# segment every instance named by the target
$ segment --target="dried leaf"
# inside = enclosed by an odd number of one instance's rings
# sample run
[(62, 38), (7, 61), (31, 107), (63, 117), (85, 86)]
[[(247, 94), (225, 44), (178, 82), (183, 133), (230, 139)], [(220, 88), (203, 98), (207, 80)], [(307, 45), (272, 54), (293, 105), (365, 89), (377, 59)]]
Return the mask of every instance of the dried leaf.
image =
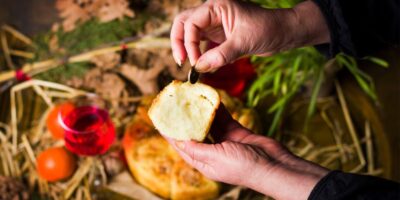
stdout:
[(125, 0), (96, 0), (98, 1), (94, 1), (100, 5), (96, 5), (97, 10), (93, 10), (95, 16), (102, 22), (108, 22), (113, 20), (116, 19), (122, 20), (124, 16), (130, 17), (134, 17), (134, 13), (133, 11), (129, 9), (129, 3)]
[(115, 19), (123, 19), (124, 16), (130, 17), (134, 17), (134, 12), (129, 8), (129, 4), (127, 0), (70, 0), (56, 0), (56, 7), (59, 12), (59, 16), (64, 19), (63, 20), (62, 24), (64, 31), (70, 31), (74, 29), (78, 24), (86, 21), (93, 17), (98, 18), (100, 22), (107, 22), (111, 21)]
[(158, 76), (166, 66), (161, 63), (156, 63), (152, 68), (148, 69), (141, 69), (137, 66), (129, 64), (123, 64), (120, 69), (120, 73), (128, 79), (132, 81), (139, 89), (142, 93), (142, 94), (147, 95), (156, 94), (159, 90), (157, 83), (157, 78)]
[(82, 23), (90, 19), (90, 14), (87, 9), (84, 9), (87, 7), (81, 7), (78, 2), (80, 2), (85, 3), (81, 0), (82, 1), (66, 0), (57, 0), (56, 5), (56, 9), (59, 10), (59, 16), (64, 19), (63, 20), (62, 24), (64, 31), (69, 31), (73, 30), (78, 22)]
[(60, 47), (59, 44), (57, 35), (52, 35), (50, 39), (48, 44), (50, 52), (53, 53), (58, 53), (62, 54), (65, 53), (65, 49)]
[(86, 74), (84, 78), (84, 85), (82, 86), (89, 88), (95, 88), (100, 85), (102, 80), (101, 81), (101, 76), (102, 72), (99, 68), (96, 68), (89, 70)]
[(95, 87), (95, 89), (96, 93), (100, 94), (102, 97), (109, 98), (113, 108), (117, 108), (119, 103), (118, 99), (121, 97), (123, 92), (125, 88), (125, 84), (123, 80), (117, 75), (113, 73), (106, 73), (102, 75), (101, 79), (101, 83)]
[(95, 57), (91, 59), (91, 63), (92, 61), (96, 66), (97, 67), (103, 70), (107, 70), (115, 68), (119, 63), (120, 61), (120, 55), (116, 53), (109, 53), (107, 54), (103, 54)]

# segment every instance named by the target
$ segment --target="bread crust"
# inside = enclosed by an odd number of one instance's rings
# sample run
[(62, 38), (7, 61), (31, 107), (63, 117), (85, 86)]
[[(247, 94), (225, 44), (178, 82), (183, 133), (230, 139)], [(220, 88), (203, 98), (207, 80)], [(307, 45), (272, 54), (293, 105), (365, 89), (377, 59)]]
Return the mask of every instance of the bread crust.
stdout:
[[(221, 97), (215, 89), (210, 86), (201, 83), (191, 84), (187, 82), (183, 82), (174, 80), (159, 93), (155, 99), (154, 99), (148, 112), (150, 118), (155, 126), (160, 132), (168, 137), (173, 138), (179, 140), (195, 140), (200, 142), (204, 141), (207, 136), (210, 129), (221, 101)], [(212, 110), (207, 117), (207, 123), (205, 123), (204, 127), (201, 127), (202, 131), (200, 132), (196, 132), (196, 135), (199, 135), (200, 137), (195, 138), (190, 135), (182, 138), (176, 136), (187, 134), (188, 133), (181, 133), (173, 134), (169, 133), (165, 129), (161, 128), (161, 124), (162, 126), (169, 126), (165, 124), (172, 124), (173, 122), (169, 121), (164, 123), (160, 118), (160, 110), (162, 110), (164, 105), (161, 101), (166, 99), (166, 96), (172, 96), (167, 92), (176, 91), (182, 91), (188, 88), (186, 87), (190, 87), (187, 89), (198, 90), (205, 92), (199, 96), (204, 97), (204, 100), (201, 102), (209, 102), (212, 106)], [(183, 121), (181, 117), (186, 117), (184, 116), (177, 116), (178, 119), (172, 119), (176, 122), (181, 120)], [(189, 103), (189, 99), (192, 96), (184, 96)], [(175, 105), (178, 109), (183, 105)], [(188, 113), (191, 113), (190, 108), (188, 108)], [(165, 115), (170, 113), (161, 113)], [(188, 94), (192, 91), (187, 91)]]
[[(196, 170), (184, 162), (183, 160), (175, 150), (155, 129), (153, 125), (146, 120), (147, 116), (143, 116), (143, 113), (137, 113), (131, 123), (126, 127), (124, 137), (122, 143), (125, 155), (129, 168), (137, 182), (156, 194), (166, 199), (172, 199), (176, 200), (183, 199), (212, 199), (217, 197), (219, 192), (219, 185), (218, 183), (208, 179), (202, 175)], [(192, 187), (190, 181), (177, 182), (179, 179), (177, 172), (184, 170), (193, 171), (198, 179), (198, 183), (197, 187)], [(141, 108), (147, 111), (147, 107)]]

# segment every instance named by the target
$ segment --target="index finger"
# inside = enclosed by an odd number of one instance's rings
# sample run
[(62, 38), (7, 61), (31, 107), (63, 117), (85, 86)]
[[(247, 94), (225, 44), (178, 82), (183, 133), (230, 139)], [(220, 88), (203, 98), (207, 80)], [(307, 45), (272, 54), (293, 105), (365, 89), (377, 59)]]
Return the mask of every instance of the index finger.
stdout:
[(172, 52), (174, 57), (175, 61), (178, 65), (182, 65), (185, 60), (187, 55), (186, 52), (184, 45), (184, 24), (186, 20), (189, 16), (193, 9), (189, 9), (185, 11), (184, 11), (177, 16), (175, 18), (173, 22), (170, 35)]
[(200, 50), (199, 45), (201, 38), (202, 32), (206, 29), (212, 26), (216, 26), (221, 22), (207, 3), (196, 9), (194, 13), (185, 21), (184, 26), (184, 43), (191, 65), (194, 66), (201, 54)]

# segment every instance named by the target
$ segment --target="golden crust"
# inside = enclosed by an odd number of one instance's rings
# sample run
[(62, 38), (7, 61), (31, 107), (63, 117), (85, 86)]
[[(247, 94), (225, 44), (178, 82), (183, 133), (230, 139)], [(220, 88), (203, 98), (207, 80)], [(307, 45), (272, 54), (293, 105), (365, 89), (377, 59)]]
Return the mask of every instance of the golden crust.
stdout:
[(188, 199), (195, 200), (200, 200), (215, 199), (218, 195), (219, 188), (219, 184), (204, 177), (200, 172), (193, 168), (189, 166), (183, 161), (179, 162), (176, 162), (173, 168), (172, 175), (171, 199), (176, 200), (184, 200)]
[[(160, 196), (167, 199), (209, 199), (217, 196), (219, 191), (218, 184), (215, 182), (206, 178), (197, 171), (185, 163), (176, 151), (172, 147), (152, 126), (142, 119), (145, 116), (137, 115), (131, 124), (126, 127), (125, 134), (123, 140), (123, 146), (128, 165), (130, 170), (137, 181), (139, 183)], [(182, 170), (187, 174), (194, 174), (200, 186), (195, 187), (190, 183), (189, 179), (182, 179), (182, 174), (177, 173)]]

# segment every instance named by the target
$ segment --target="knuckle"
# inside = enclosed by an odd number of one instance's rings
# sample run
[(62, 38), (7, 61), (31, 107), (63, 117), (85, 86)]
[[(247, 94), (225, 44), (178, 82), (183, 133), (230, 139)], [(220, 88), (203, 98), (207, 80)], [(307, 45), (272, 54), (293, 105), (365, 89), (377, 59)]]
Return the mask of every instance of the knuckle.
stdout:
[(174, 24), (179, 23), (183, 23), (185, 17), (182, 13), (178, 15), (174, 18), (173, 22)]
[(185, 40), (184, 42), (184, 46), (187, 48), (191, 48), (192, 44), (192, 42), (188, 41)]
[(215, 0), (213, 4), (214, 10), (215, 8), (222, 9), (226, 10), (233, 1), (227, 0)]
[(222, 50), (218, 50), (216, 53), (216, 60), (220, 63), (224, 63), (222, 64), (228, 63), (228, 55), (224, 52)]
[(199, 171), (203, 171), (205, 167), (205, 164), (196, 160), (193, 160), (193, 164), (197, 170), (198, 169)]
[(217, 5), (222, 5), (226, 4), (230, 2), (230, 0), (210, 0), (208, 1), (210, 4)]
[(198, 46), (198, 43), (193, 41), (189, 41), (185, 40), (184, 42), (184, 46), (187, 48), (195, 48), (196, 46), (197, 44)]
[(185, 31), (190, 30), (191, 30), (192, 22), (192, 21), (190, 18), (188, 19), (184, 22), (184, 27)]
[(190, 151), (188, 155), (189, 155), (189, 157), (193, 160), (191, 161), (196, 162), (197, 161), (196, 158), (196, 153), (195, 155), (194, 151)]

